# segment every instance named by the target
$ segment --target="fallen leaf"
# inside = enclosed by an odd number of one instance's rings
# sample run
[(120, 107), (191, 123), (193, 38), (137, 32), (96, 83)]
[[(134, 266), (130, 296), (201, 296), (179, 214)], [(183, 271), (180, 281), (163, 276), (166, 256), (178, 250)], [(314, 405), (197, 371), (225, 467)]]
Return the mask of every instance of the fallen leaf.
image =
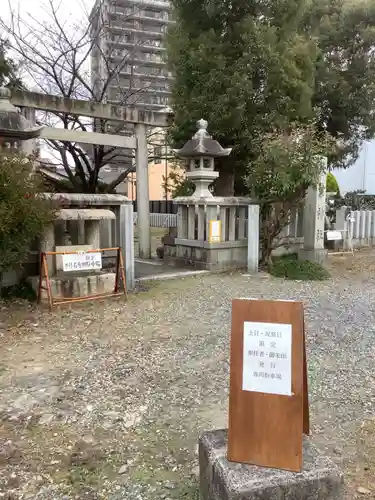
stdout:
[(357, 489), (357, 493), (365, 495), (368, 494), (372, 493), (371, 492), (369, 489), (362, 487), (358, 487)]

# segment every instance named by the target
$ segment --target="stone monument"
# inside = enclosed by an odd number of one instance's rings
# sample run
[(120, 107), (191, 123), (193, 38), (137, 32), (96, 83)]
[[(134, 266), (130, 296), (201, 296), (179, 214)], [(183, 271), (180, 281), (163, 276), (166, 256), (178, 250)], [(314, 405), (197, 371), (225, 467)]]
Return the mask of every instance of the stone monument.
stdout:
[[(325, 264), (328, 257), (328, 252), (324, 245), (325, 241), (325, 223), (326, 201), (326, 174), (322, 174), (320, 178), (318, 185), (309, 187), (307, 192), (303, 214), (303, 221), (304, 243), (303, 249), (299, 250), (299, 258), (302, 260), (316, 261), (320, 264)], [(327, 158), (322, 159), (327, 166)]]
[[(231, 148), (224, 148), (207, 133), (208, 122), (202, 119), (197, 122), (198, 131), (180, 150), (174, 150), (175, 154), (187, 162), (188, 168), (186, 176), (195, 186), (195, 190), (192, 196), (176, 198), (174, 202), (178, 205), (177, 220), (177, 237), (164, 237), (164, 261), (169, 264), (190, 266), (195, 268), (213, 271), (246, 267), (248, 263), (248, 226), (247, 222), (249, 205), (253, 204), (250, 198), (226, 197), (217, 197), (212, 194), (209, 187), (220, 174), (214, 170), (215, 164), (215, 158), (228, 157), (231, 153)], [(259, 234), (252, 234), (251, 237), (259, 242)]]

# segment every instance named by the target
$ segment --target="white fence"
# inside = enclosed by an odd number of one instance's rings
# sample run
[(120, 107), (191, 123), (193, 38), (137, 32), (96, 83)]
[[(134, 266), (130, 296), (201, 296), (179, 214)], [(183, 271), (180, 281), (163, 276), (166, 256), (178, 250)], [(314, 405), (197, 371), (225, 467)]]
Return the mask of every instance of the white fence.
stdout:
[[(337, 212), (335, 229), (342, 231), (351, 232), (353, 247), (371, 246), (375, 244), (375, 211), (352, 211), (348, 219), (352, 219), (352, 222), (346, 220), (345, 213), (345, 206)], [(292, 242), (302, 246), (303, 242), (303, 209), (300, 209), (291, 219), (290, 224), (281, 232), (281, 237), (284, 241), (287, 246)], [(167, 228), (176, 227), (177, 223), (177, 214), (168, 214), (150, 213), (150, 219), (151, 227), (160, 228)], [(134, 224), (137, 224), (137, 214), (135, 211), (134, 216)]]
[[(343, 207), (336, 212), (336, 218), (335, 229), (342, 232), (344, 248), (357, 248), (369, 246), (375, 246), (375, 211), (366, 210), (358, 211), (352, 211), (348, 213), (347, 207)], [(286, 246), (292, 241), (298, 245), (303, 245), (303, 208), (292, 219), (291, 223), (283, 230), (282, 235), (285, 239)]]
[[(295, 214), (292, 218), (291, 223), (284, 229), (282, 233), (282, 237), (287, 238), (298, 238), (303, 236), (303, 232), (302, 221), (303, 215), (302, 210)], [(151, 227), (164, 228), (168, 228), (177, 227), (177, 214), (168, 214), (150, 213), (150, 223)], [(134, 224), (136, 225), (138, 220), (138, 216), (137, 212), (134, 212)]]
[[(336, 212), (336, 218), (335, 229), (342, 232), (344, 248), (357, 248), (369, 246), (375, 246), (375, 211), (365, 210), (348, 212), (347, 207), (343, 207)], [(299, 246), (303, 246), (303, 209), (301, 209), (292, 219), (290, 224), (281, 232), (281, 237), (285, 239), (286, 246), (292, 242)]]
[[(150, 223), (151, 227), (163, 228), (167, 228), (176, 227), (177, 225), (177, 215), (175, 214), (167, 214), (151, 213), (150, 216)], [(134, 224), (137, 224), (138, 216), (137, 212), (134, 212)]]
[(290, 224), (285, 227), (282, 231), (280, 237), (290, 239), (298, 239), (303, 238), (303, 207), (300, 208), (293, 213), (291, 217)]
[[(343, 235), (344, 248), (352, 247), (357, 248), (369, 246), (375, 246), (375, 211), (352, 211), (348, 218), (348, 213), (345, 207), (337, 211), (335, 229), (341, 231)], [(275, 253), (282, 253), (286, 251), (294, 251), (303, 246), (303, 207), (293, 215), (290, 223), (282, 232), (280, 237), (284, 245), (279, 248)], [(168, 229), (177, 226), (177, 214), (168, 214), (150, 213), (150, 219), (151, 227)], [(102, 231), (102, 248), (112, 246), (114, 232), (108, 226), (108, 221), (103, 221), (103, 226), (107, 226), (107, 229)], [(134, 212), (134, 224), (137, 224), (138, 213)], [(351, 243), (347, 240), (351, 236)]]
[(358, 211), (354, 211), (350, 212), (349, 216), (345, 218), (345, 207), (337, 212), (335, 229), (349, 231), (351, 235), (353, 248), (357, 247), (371, 246), (375, 245), (375, 211), (366, 210)]

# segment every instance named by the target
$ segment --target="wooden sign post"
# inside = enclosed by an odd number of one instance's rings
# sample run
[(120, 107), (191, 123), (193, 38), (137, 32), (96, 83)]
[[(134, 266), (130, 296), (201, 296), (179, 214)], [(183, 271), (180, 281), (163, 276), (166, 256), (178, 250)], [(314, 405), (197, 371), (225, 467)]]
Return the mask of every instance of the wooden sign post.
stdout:
[(302, 468), (302, 443), (303, 433), (309, 434), (308, 388), (303, 306), (302, 302), (239, 299), (233, 301), (232, 316), (228, 447), (228, 460), (230, 461), (300, 472)]

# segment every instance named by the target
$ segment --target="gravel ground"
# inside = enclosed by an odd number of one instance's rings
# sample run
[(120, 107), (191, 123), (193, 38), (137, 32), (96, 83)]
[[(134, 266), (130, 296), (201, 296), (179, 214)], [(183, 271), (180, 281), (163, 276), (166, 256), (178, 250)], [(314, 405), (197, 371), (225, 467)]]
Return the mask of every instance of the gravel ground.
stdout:
[(159, 283), (143, 293), (134, 294), (125, 306), (121, 299), (57, 310), (52, 313), (23, 305), (3, 306), (0, 312), (1, 329), (0, 376), (0, 498), (51, 500), (85, 499), (132, 500), (170, 499), (197, 500), (197, 436), (204, 430), (225, 427), (227, 416), (231, 299), (236, 297), (281, 298), (304, 300), (306, 307), (311, 412), (313, 440), (345, 470), (348, 484), (347, 498), (363, 497), (375, 499), (375, 403), (374, 340), (375, 278), (368, 274), (375, 262), (374, 255), (365, 253), (356, 258), (336, 259), (333, 269), (333, 280), (325, 282), (288, 282), (261, 275), (255, 279), (241, 274), (211, 275)]

